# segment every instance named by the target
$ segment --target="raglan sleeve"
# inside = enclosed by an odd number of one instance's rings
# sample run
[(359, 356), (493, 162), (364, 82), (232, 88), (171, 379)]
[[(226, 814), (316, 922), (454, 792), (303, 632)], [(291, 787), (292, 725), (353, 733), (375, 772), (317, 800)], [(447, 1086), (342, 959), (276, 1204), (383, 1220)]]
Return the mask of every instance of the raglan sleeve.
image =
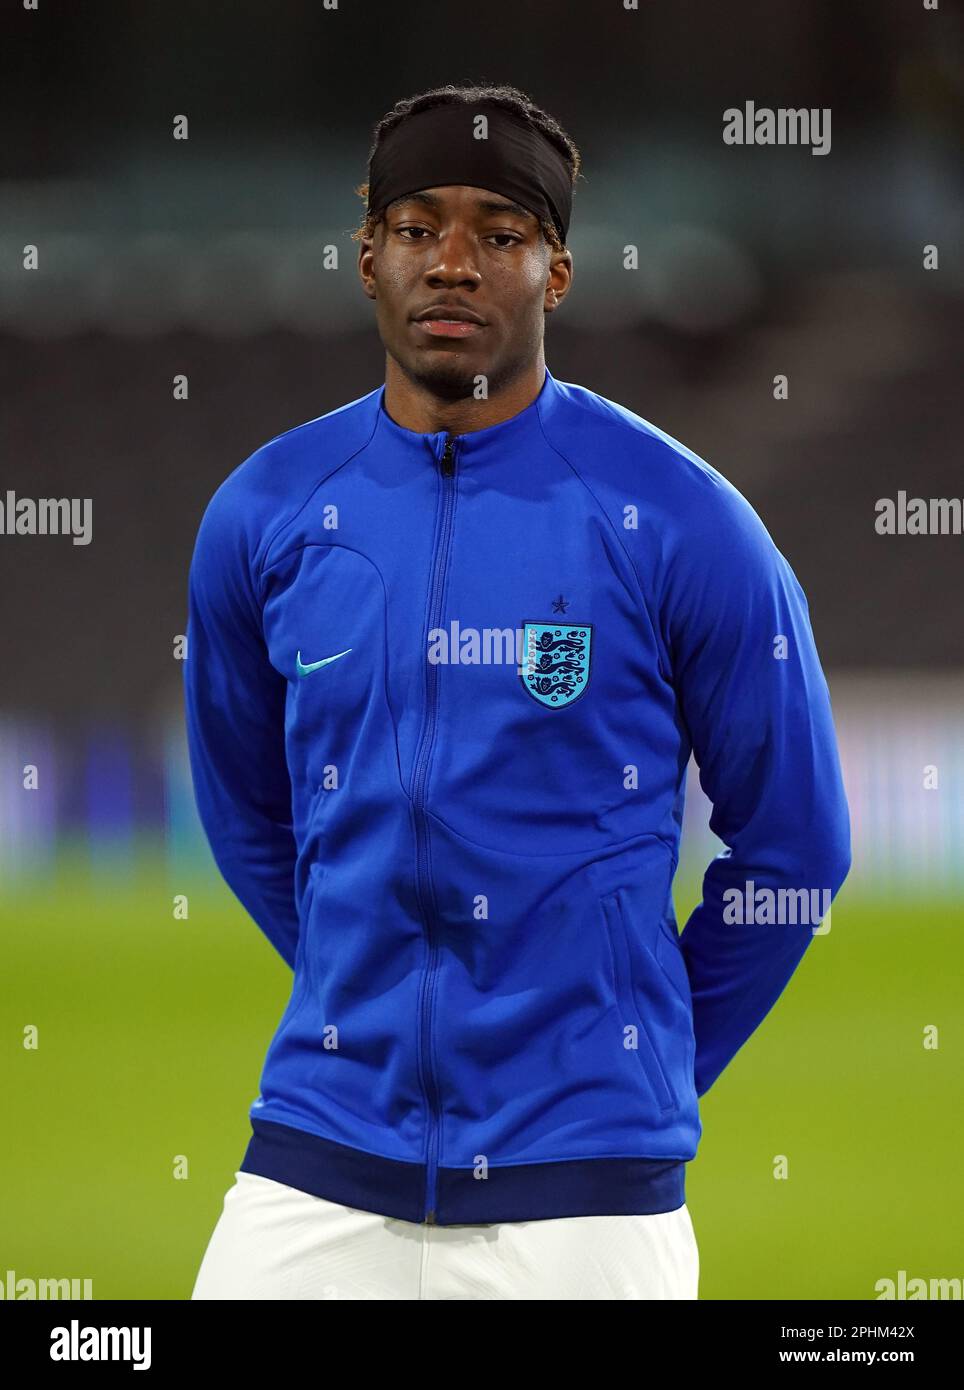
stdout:
[[(790, 907), (791, 900), (828, 906), (850, 870), (850, 823), (827, 684), (821, 667), (804, 592), (755, 511), (739, 492), (718, 475), (705, 480), (699, 507), (692, 508), (667, 565), (661, 611), (680, 712), (688, 731), (702, 787), (713, 806), (709, 826), (725, 847), (706, 869), (700, 901), (679, 937), (693, 999), (696, 1093), (704, 1094), (774, 1006), (814, 936), (813, 914)], [(771, 890), (784, 912), (746, 912), (740, 908), (763, 890)], [(763, 924), (773, 915), (784, 924)]]
[(215, 861), (225, 881), (289, 966), (294, 967), (299, 928), (295, 894), (296, 844), (293, 831), (291, 786), (284, 745), (286, 680), (269, 661), (242, 500), (231, 476), (210, 500), (197, 533), (188, 579), (187, 656), (183, 664), (186, 735), (196, 806)]

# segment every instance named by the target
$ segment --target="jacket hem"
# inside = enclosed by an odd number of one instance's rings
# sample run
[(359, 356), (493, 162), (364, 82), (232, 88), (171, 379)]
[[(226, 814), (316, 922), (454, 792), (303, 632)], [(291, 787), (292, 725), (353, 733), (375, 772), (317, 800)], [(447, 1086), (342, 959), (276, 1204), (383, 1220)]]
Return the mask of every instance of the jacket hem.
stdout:
[[(654, 1214), (676, 1210), (684, 1204), (686, 1160), (624, 1157), (561, 1160), (489, 1167), (486, 1178), (475, 1177), (475, 1169), (438, 1166), (434, 1225), (485, 1224), (582, 1216)], [(252, 1135), (239, 1168), (326, 1200), (418, 1224), (426, 1220), (424, 1201), (427, 1165), (378, 1156), (278, 1122), (251, 1118)]]

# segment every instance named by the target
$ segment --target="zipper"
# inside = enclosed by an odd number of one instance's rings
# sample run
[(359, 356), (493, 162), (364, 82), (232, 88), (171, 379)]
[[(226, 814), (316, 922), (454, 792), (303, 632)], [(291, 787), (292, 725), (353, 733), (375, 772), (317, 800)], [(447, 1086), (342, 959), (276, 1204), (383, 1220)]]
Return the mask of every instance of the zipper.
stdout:
[[(438, 946), (433, 930), (433, 898), (428, 861), (428, 833), (425, 792), (436, 730), (438, 687), (438, 665), (427, 662), (425, 716), (414, 769), (412, 797), (415, 810), (417, 887), (428, 942), (428, 962), (422, 984), (420, 1011), (421, 1032), (420, 1061), (429, 1119), (428, 1127), (425, 1202), (425, 1224), (437, 1224), (435, 1214), (440, 1124), (440, 1110), (437, 1079), (433, 1063), (430, 1027), (438, 965)], [(433, 569), (429, 601), (429, 631), (440, 626), (444, 582), (451, 542), (455, 494), (455, 468), (457, 437), (448, 433), (438, 462), (443, 491), (440, 536)]]

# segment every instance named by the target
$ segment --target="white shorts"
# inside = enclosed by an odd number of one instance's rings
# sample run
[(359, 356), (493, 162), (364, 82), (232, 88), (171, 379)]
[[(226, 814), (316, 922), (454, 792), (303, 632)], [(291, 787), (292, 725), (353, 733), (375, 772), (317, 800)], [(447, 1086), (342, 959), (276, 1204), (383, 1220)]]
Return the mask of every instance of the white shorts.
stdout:
[(686, 1204), (671, 1212), (641, 1215), (585, 1216), (477, 1225), (438, 1226), (413, 1223), (337, 1204), (257, 1175), (238, 1170), (201, 1263), (192, 1300), (490, 1300), (569, 1300), (698, 1299), (699, 1258), (695, 1235)]

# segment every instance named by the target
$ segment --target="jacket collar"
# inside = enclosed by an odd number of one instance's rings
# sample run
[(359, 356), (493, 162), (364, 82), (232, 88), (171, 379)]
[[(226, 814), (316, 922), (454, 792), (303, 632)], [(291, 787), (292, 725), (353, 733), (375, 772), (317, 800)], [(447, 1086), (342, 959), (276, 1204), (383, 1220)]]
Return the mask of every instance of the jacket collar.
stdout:
[[(546, 367), (544, 382), (538, 394), (529, 405), (512, 417), (491, 426), (457, 435), (459, 465), (477, 463), (501, 453), (507, 448), (513, 449), (541, 432), (541, 418), (559, 392), (558, 383)], [(403, 428), (389, 416), (384, 405), (385, 386), (381, 385), (375, 396), (377, 419), (374, 443), (380, 438), (390, 441), (394, 447), (441, 456), (449, 431), (423, 433)]]

